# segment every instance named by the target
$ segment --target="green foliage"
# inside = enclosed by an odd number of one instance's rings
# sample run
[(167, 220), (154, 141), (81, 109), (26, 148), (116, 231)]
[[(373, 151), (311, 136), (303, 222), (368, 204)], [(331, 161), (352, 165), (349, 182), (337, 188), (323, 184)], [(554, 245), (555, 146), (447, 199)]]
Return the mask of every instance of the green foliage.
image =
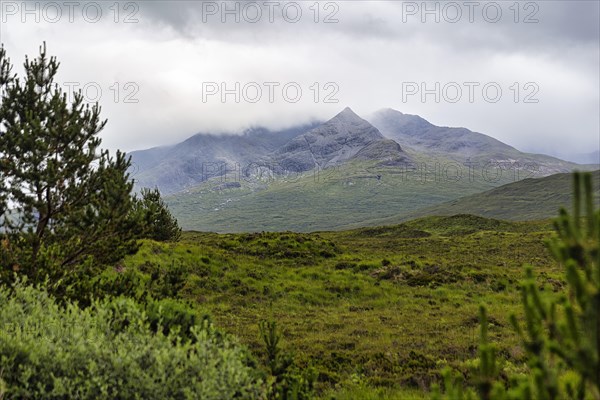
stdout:
[[(568, 286), (568, 295), (544, 302), (538, 288), (533, 282), (533, 271), (528, 267), (528, 279), (523, 286), (523, 303), (525, 308), (526, 322), (524, 330), (515, 318), (512, 319), (513, 325), (521, 337), (530, 355), (529, 362), (535, 378), (527, 388), (540, 398), (552, 399), (569, 397), (582, 399), (588, 396), (595, 399), (600, 399), (600, 268), (599, 253), (600, 231), (600, 209), (595, 209), (594, 205), (591, 174), (583, 174), (575, 173), (574, 178), (574, 193), (573, 216), (562, 207), (559, 218), (554, 222), (558, 236), (549, 242), (549, 246), (555, 259), (566, 269), (566, 279)], [(566, 393), (559, 393), (559, 377), (567, 371), (573, 371), (577, 377), (577, 385), (567, 387)], [(585, 209), (585, 218), (581, 213), (582, 204)]]
[(120, 265), (116, 268), (110, 267), (101, 274), (91, 279), (91, 294), (99, 298), (109, 295), (117, 296), (121, 295), (140, 300), (151, 298), (159, 299), (183, 297), (187, 282), (197, 273), (210, 273), (218, 271), (218, 267), (208, 268), (204, 271), (198, 271), (196, 262), (192, 261), (191, 265), (183, 261), (171, 259), (150, 261), (149, 259), (136, 268), (130, 268)]
[(180, 300), (167, 298), (158, 300), (148, 298), (144, 305), (150, 328), (155, 332), (160, 331), (167, 336), (172, 330), (177, 330), (179, 335), (191, 340), (194, 338), (193, 329), (196, 326), (203, 325), (206, 320), (210, 323), (210, 317), (206, 314), (201, 314), (189, 304)]
[[(572, 216), (562, 207), (559, 217), (554, 223), (557, 235), (547, 243), (554, 257), (564, 268), (568, 290), (567, 294), (548, 296), (541, 291), (530, 266), (526, 267), (526, 279), (521, 288), (524, 322), (519, 321), (516, 315), (511, 316), (511, 322), (526, 352), (526, 359), (529, 369), (529, 378), (509, 377), (508, 390), (499, 378), (495, 350), (489, 343), (487, 337), (487, 321), (485, 309), (480, 312), (481, 336), (479, 351), (481, 367), (477, 377), (478, 398), (489, 400), (518, 398), (547, 400), (562, 399), (600, 399), (600, 272), (599, 253), (600, 231), (600, 209), (595, 209), (594, 205), (591, 174), (574, 173), (574, 202)], [(474, 397), (474, 392), (469, 389), (463, 392), (462, 383), (446, 370), (446, 398), (458, 400)], [(582, 204), (585, 209), (585, 218), (581, 215)]]
[(178, 241), (181, 236), (181, 230), (176, 219), (171, 214), (167, 206), (162, 199), (158, 189), (151, 190), (147, 188), (143, 188), (141, 192), (141, 198), (137, 199), (136, 206), (142, 214), (143, 222), (143, 237), (158, 241)]
[(73, 101), (68, 102), (66, 93), (54, 82), (59, 66), (55, 57), (48, 57), (44, 44), (37, 58), (24, 61), (25, 75), (22, 79), (10, 74), (12, 67), (4, 49), (0, 50), (0, 150), (0, 210), (2, 274), (7, 279), (13, 271), (26, 275), (39, 282), (48, 276), (54, 283), (61, 279), (86, 279), (78, 274), (80, 264), (91, 258), (99, 265), (115, 262), (137, 250), (136, 238), (139, 231), (139, 222), (132, 210), (132, 186), (127, 173), (131, 163), (124, 153), (118, 152), (113, 158), (108, 151), (100, 149), (101, 140), (98, 136), (107, 121), (100, 121), (100, 107), (85, 105), (82, 92), (73, 93)]
[[(488, 331), (488, 322), (487, 313), (485, 307), (480, 306), (479, 314), (480, 330), (479, 357), (477, 364), (473, 366), (471, 372), (474, 376), (474, 383), (476, 391), (471, 388), (464, 389), (461, 375), (455, 373), (449, 368), (444, 368), (442, 375), (446, 392), (445, 398), (456, 400), (473, 400), (477, 398), (483, 400), (500, 399), (504, 398), (504, 387), (500, 379), (500, 370), (497, 359), (497, 350), (495, 346), (489, 342)], [(433, 399), (438, 400), (442, 398), (437, 385), (433, 389)]]
[(488, 335), (488, 321), (485, 308), (481, 305), (480, 310), (480, 322), (481, 326), (479, 354), (479, 373), (477, 377), (477, 388), (481, 398), (485, 400), (491, 400), (495, 384), (499, 375), (499, 369), (497, 363), (497, 354), (495, 346), (489, 342)]
[(295, 365), (293, 355), (283, 352), (280, 345), (281, 335), (277, 329), (277, 325), (275, 321), (262, 321), (259, 325), (260, 333), (266, 349), (266, 364), (272, 379), (272, 384), (269, 396), (270, 399), (292, 400), (307, 400), (313, 398), (314, 392), (314, 385), (316, 378), (316, 371), (310, 366), (301, 372), (299, 368)]
[(298, 264), (310, 264), (321, 258), (330, 258), (335, 256), (339, 251), (334, 242), (322, 238), (317, 234), (313, 235), (289, 232), (279, 233), (262, 232), (234, 235), (228, 235), (223, 238), (230, 239), (219, 242), (219, 246), (235, 253), (256, 256), (263, 258), (277, 257), (276, 258), (293, 260)]
[(67, 302), (64, 307), (60, 306), (43, 290), (29, 286), (18, 281), (10, 288), (0, 287), (0, 391), (6, 399), (29, 398), (64, 399), (68, 398), (89, 399), (260, 399), (266, 396), (265, 387), (258, 372), (248, 365), (248, 354), (232, 338), (217, 331), (207, 320), (188, 329), (194, 340), (183, 340), (174, 326), (166, 333), (159, 329), (157, 333), (152, 332), (151, 319), (163, 322), (173, 318), (164, 303), (152, 305), (154, 316), (149, 318), (141, 305), (130, 299), (120, 298), (95, 302), (83, 311), (75, 304)]

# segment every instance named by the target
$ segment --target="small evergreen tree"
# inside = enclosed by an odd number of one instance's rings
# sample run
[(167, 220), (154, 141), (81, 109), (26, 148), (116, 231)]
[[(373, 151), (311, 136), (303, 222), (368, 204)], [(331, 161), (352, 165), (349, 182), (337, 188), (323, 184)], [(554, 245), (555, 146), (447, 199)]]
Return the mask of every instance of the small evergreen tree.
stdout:
[(93, 259), (95, 265), (112, 263), (137, 250), (136, 237), (140, 230), (137, 214), (133, 213), (132, 183), (127, 173), (130, 163), (124, 153), (119, 152), (113, 157), (105, 150), (100, 149), (101, 140), (98, 136), (107, 122), (100, 120), (100, 106), (84, 104), (81, 91), (75, 93), (72, 102), (54, 81), (59, 65), (55, 57), (47, 57), (45, 43), (40, 49), (40, 55), (32, 61), (27, 57), (24, 64), (25, 74), (23, 79), (11, 74), (12, 67), (3, 46), (0, 50), (0, 183), (0, 212), (2, 267), (25, 273), (38, 280), (51, 274), (55, 278), (69, 274), (81, 263)]
[(260, 334), (266, 349), (266, 365), (271, 376), (270, 380), (268, 398), (282, 400), (306, 400), (314, 398), (314, 385), (317, 377), (315, 369), (311, 366), (301, 372), (295, 363), (292, 355), (282, 350), (280, 343), (281, 335), (277, 328), (277, 323), (274, 321), (261, 321), (259, 324)]
[(143, 218), (143, 236), (157, 241), (179, 241), (181, 234), (181, 230), (176, 219), (171, 213), (161, 197), (160, 193), (158, 189), (151, 190), (144, 187), (141, 191), (141, 198), (137, 200), (137, 206)]

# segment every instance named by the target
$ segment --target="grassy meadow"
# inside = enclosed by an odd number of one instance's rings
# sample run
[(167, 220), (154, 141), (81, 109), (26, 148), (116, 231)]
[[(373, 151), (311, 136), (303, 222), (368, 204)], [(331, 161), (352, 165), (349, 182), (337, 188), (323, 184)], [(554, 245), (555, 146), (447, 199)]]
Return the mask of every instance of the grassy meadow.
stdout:
[(535, 266), (541, 288), (547, 292), (560, 291), (564, 284), (559, 266), (551, 260), (543, 242), (553, 234), (550, 222), (507, 222), (465, 215), (452, 217), (430, 217), (395, 226), (337, 232), (225, 234), (185, 232), (180, 243), (159, 243), (146, 240), (139, 252), (114, 269), (107, 270), (100, 279), (109, 291), (140, 297), (148, 293), (157, 298), (177, 298), (189, 300), (199, 310), (209, 315), (219, 327), (236, 336), (260, 359), (264, 351), (257, 324), (262, 320), (275, 320), (282, 331), (284, 348), (292, 352), (299, 366), (315, 366), (318, 373), (317, 392), (323, 398), (426, 398), (432, 383), (439, 381), (439, 370), (448, 365), (467, 374), (477, 352), (479, 326), (477, 316), (479, 303), (487, 306), (491, 323), (490, 337), (497, 344), (507, 373), (522, 370), (523, 353), (508, 321), (509, 314), (522, 312), (518, 285), (524, 274), (522, 266), (527, 263)]

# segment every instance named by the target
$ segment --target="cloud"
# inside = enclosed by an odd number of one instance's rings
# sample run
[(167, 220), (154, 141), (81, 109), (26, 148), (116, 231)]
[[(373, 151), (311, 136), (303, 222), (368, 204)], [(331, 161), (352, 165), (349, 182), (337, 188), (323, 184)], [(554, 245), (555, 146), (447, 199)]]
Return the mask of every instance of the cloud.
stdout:
[[(584, 153), (598, 145), (599, 75), (598, 3), (585, 1), (519, 2), (517, 19), (513, 2), (480, 2), (474, 10), (472, 23), (463, 1), (454, 2), (462, 14), (456, 23), (447, 21), (456, 17), (449, 2), (417, 2), (373, 1), (315, 2), (195, 2), (150, 1), (144, 2), (96, 3), (102, 7), (102, 18), (92, 24), (94, 6), (84, 1), (75, 9), (73, 22), (64, 16), (54, 24), (43, 19), (44, 3), (39, 3), (41, 21), (37, 24), (31, 15), (4, 15), (0, 27), (1, 39), (19, 70), (25, 54), (35, 55), (41, 42), (46, 40), (50, 52), (61, 60), (60, 82), (77, 82), (92, 94), (100, 86), (103, 115), (110, 121), (103, 135), (105, 146), (130, 150), (178, 142), (197, 132), (233, 132), (258, 124), (277, 129), (331, 116), (348, 104), (362, 116), (385, 106), (420, 115), (439, 125), (462, 126), (491, 135), (523, 150)], [(496, 102), (489, 102), (481, 88), (491, 84), (501, 87), (502, 97)], [(435, 93), (405, 96), (407, 83)], [(222, 89), (234, 90), (238, 82), (240, 102), (230, 93), (221, 101)], [(448, 101), (457, 85), (463, 92), (460, 102)], [(297, 103), (287, 100), (299, 86), (303, 94)], [(477, 83), (473, 101), (468, 101), (469, 82)], [(261, 100), (255, 103), (248, 101), (260, 88)], [(220, 90), (202, 101), (208, 87)], [(503, 15), (495, 22), (494, 11), (499, 7)], [(221, 12), (238, 8), (238, 15)], [(301, 18), (297, 17), (296, 4), (301, 7)], [(538, 103), (525, 103), (527, 95)], [(523, 23), (528, 16), (537, 23)], [(262, 17), (253, 23), (259, 9)]]

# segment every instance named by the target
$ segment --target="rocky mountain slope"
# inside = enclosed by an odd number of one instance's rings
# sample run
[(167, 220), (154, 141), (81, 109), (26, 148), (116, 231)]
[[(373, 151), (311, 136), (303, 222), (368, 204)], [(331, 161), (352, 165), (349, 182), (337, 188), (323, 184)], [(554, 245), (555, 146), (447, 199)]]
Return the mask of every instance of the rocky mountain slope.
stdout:
[(131, 172), (138, 189), (144, 187), (157, 187), (165, 194), (175, 193), (185, 188), (197, 185), (212, 177), (222, 175), (229, 172), (246, 168), (274, 151), (295, 137), (315, 127), (318, 123), (313, 123), (280, 131), (270, 131), (264, 128), (255, 128), (247, 130), (240, 135), (226, 134), (207, 134), (199, 133), (176, 145), (160, 147), (128, 153), (132, 156), (133, 166)]
[(525, 153), (487, 135), (471, 131), (465, 128), (435, 126), (419, 116), (407, 114), (391, 109), (384, 109), (375, 113), (370, 119), (371, 123), (381, 131), (384, 136), (394, 140), (408, 149), (434, 157), (446, 157), (459, 162), (481, 167), (490, 164), (512, 166), (519, 166), (530, 171), (535, 171), (537, 176), (543, 176), (572, 170), (576, 164), (546, 155)]
[(349, 108), (345, 109), (330, 120), (306, 133), (296, 137), (276, 151), (272, 158), (284, 171), (302, 172), (318, 168), (323, 169), (355, 159), (403, 162), (409, 162), (410, 158), (404, 153), (400, 145), (392, 140), (388, 140), (371, 124), (357, 115)]

